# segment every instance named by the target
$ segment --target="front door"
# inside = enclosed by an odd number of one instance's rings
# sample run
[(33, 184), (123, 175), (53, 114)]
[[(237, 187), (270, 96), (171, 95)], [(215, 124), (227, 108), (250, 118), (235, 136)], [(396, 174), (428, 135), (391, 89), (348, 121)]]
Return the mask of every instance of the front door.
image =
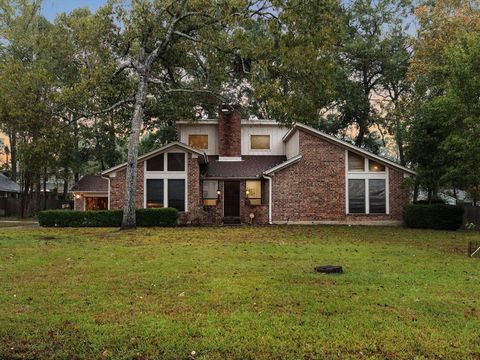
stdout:
[(224, 217), (240, 217), (240, 181), (224, 181)]

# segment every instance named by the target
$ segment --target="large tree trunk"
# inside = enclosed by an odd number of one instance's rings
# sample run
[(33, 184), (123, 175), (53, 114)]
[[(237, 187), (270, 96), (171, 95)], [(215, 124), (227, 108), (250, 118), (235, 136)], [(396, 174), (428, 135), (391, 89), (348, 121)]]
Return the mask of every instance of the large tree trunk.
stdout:
[(123, 214), (123, 218), (121, 228), (122, 230), (136, 228), (136, 191), (137, 167), (138, 151), (141, 128), (143, 121), (145, 101), (148, 89), (148, 74), (143, 74), (140, 78), (136, 95), (134, 111), (131, 123), (131, 132), (129, 137), (125, 189), (125, 194)]

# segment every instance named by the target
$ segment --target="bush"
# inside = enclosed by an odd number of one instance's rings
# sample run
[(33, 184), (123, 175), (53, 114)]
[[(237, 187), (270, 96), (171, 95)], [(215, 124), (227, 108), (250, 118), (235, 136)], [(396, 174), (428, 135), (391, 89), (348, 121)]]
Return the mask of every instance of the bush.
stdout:
[(412, 228), (423, 228), (443, 230), (456, 230), (462, 226), (464, 209), (462, 207), (442, 204), (409, 204), (404, 208), (403, 217), (406, 226)]
[[(40, 226), (45, 227), (120, 227), (123, 215), (123, 211), (119, 210), (97, 211), (90, 211), (52, 210), (39, 212), (38, 217)], [(147, 227), (156, 226), (172, 226), (176, 225), (178, 217), (178, 210), (170, 208), (162, 208), (160, 209), (136, 209), (137, 226)]]

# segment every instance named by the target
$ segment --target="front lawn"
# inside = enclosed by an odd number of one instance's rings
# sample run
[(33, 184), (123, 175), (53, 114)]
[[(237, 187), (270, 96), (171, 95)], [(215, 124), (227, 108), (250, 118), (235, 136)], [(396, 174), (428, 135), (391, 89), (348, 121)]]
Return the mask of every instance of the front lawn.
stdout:
[[(114, 229), (0, 229), (0, 358), (13, 359), (79, 358), (122, 359), (187, 359), (274, 359), (370, 358), (406, 359), (419, 358), (480, 359), (480, 260), (466, 258), (467, 241), (480, 236), (472, 233), (421, 231), (396, 228), (356, 227), (292, 227), (245, 227), (154, 229), (120, 232)], [(312, 271), (314, 265), (341, 264), (346, 272), (342, 275), (321, 275)]]

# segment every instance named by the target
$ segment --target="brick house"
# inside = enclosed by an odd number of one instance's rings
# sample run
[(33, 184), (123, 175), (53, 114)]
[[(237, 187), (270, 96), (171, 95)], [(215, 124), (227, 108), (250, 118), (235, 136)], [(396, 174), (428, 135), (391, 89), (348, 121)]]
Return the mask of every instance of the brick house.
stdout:
[[(196, 122), (177, 122), (178, 141), (139, 157), (137, 167), (136, 203), (138, 208), (175, 207), (180, 211), (182, 223), (193, 224), (249, 223), (264, 224), (365, 223), (392, 224), (401, 222), (403, 206), (409, 201), (409, 189), (404, 179), (415, 174), (412, 170), (305, 125), (297, 124), (289, 129), (274, 121), (260, 120), (242, 120), (238, 111), (225, 107), (220, 109), (219, 120), (203, 120)], [(86, 210), (96, 205), (86, 206), (86, 199), (90, 197), (90, 203), (95, 204), (91, 193), (101, 199), (102, 208), (119, 209), (123, 208), (126, 164), (121, 164), (103, 172), (100, 177), (90, 178), (88, 182), (90, 193), (82, 193), (85, 186), (75, 186), (75, 209)], [(91, 186), (95, 181), (98, 187), (96, 194)]]

